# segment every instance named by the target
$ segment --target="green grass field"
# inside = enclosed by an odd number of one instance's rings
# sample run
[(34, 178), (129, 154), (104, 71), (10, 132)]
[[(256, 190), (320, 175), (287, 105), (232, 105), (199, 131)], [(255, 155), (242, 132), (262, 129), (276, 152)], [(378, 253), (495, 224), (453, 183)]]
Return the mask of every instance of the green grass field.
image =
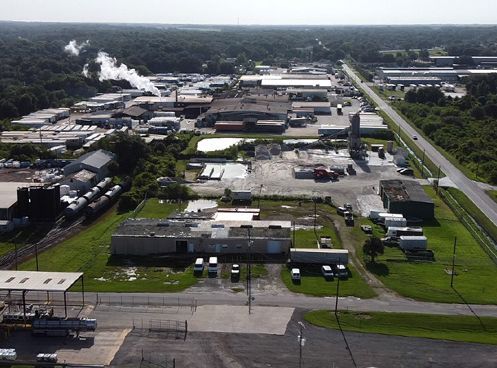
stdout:
[(430, 315), (376, 312), (350, 312), (340, 311), (338, 315), (340, 326), (333, 311), (320, 310), (308, 312), (305, 316), (306, 321), (316, 326), (333, 329), (342, 329), (348, 331), (389, 335), (426, 338), (497, 345), (497, 318), (465, 316)]
[[(291, 278), (290, 271), (287, 267), (283, 266), (281, 273), (281, 277), (284, 283), (290, 291), (318, 297), (331, 296), (336, 295), (337, 281), (336, 277), (331, 281), (327, 281), (320, 272), (320, 265), (309, 269), (300, 269), (302, 278), (300, 283), (294, 283)], [(355, 296), (361, 298), (371, 298), (377, 296), (374, 292), (366, 283), (357, 272), (353, 266), (349, 263), (348, 267), (350, 272), (348, 280), (341, 280), (339, 287), (339, 296)]]
[[(128, 217), (130, 213), (120, 214), (116, 213), (115, 209), (111, 209), (97, 220), (79, 233), (39, 255), (40, 271), (85, 272), (85, 287), (87, 291), (138, 292), (173, 292), (183, 290), (197, 282), (188, 263), (182, 266), (166, 264), (159, 259), (142, 258), (134, 257), (130, 258), (110, 257), (110, 244), (111, 236), (120, 223)], [(139, 213), (139, 217), (165, 217), (178, 207), (171, 204), (161, 204), (155, 199), (151, 199)], [(21, 270), (35, 270), (35, 262), (33, 258), (19, 266)]]
[[(435, 262), (409, 262), (400, 249), (393, 247), (385, 247), (385, 254), (378, 257), (376, 265), (367, 265), (371, 272), (375, 274), (386, 286), (404, 296), (421, 300), (452, 303), (464, 303), (493, 304), (497, 303), (497, 290), (494, 286), (497, 279), (497, 267), (464, 226), (455, 216), (448, 206), (437, 196), (431, 187), (425, 187), (426, 192), (434, 199), (436, 220), (423, 225), (425, 234), (428, 238), (428, 248), (434, 251), (435, 257)], [(457, 244), (454, 289), (450, 286), (453, 245), (456, 236)], [(377, 236), (382, 236), (376, 227)]]
[(173, 213), (173, 212), (182, 211), (186, 208), (186, 203), (182, 204), (175, 203), (171, 203), (164, 201), (159, 200), (155, 198), (150, 198), (152, 199), (147, 200), (143, 208), (134, 215), (134, 217), (139, 218), (159, 218), (157, 219), (165, 218)]
[[(317, 228), (315, 234), (313, 229), (296, 230), (296, 248), (317, 248), (316, 240), (321, 236), (331, 236), (334, 248), (341, 248), (344, 242), (364, 241), (365, 235), (360, 231), (354, 231), (359, 227), (350, 228), (343, 226), (343, 231), (338, 232), (335, 226), (335, 221), (343, 223), (343, 217), (337, 215), (335, 208), (325, 204), (317, 204)], [(293, 292), (316, 296), (331, 296), (336, 295), (336, 281), (326, 281), (320, 273), (320, 266), (307, 269), (301, 269), (303, 279), (299, 285), (292, 282), (289, 270), (283, 265), (281, 273), (282, 280), (289, 290)], [(313, 226), (314, 204), (310, 201), (274, 201), (262, 200), (261, 205), (261, 219), (270, 219), (283, 218), (289, 220), (306, 221)], [(350, 276), (348, 280), (343, 280), (340, 284), (340, 295), (347, 296), (355, 296), (363, 298), (370, 298), (376, 295), (351, 264), (349, 264)]]

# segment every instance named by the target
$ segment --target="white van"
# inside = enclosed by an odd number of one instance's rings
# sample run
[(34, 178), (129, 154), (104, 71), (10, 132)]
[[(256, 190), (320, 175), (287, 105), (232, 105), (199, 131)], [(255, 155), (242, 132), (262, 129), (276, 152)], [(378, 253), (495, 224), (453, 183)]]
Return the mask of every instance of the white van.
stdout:
[(203, 258), (197, 258), (195, 262), (193, 270), (194, 270), (194, 273), (202, 273), (204, 269), (204, 262)]
[(216, 274), (217, 276), (218, 268), (218, 261), (217, 257), (210, 257), (209, 260), (208, 269), (208, 273), (211, 274)]

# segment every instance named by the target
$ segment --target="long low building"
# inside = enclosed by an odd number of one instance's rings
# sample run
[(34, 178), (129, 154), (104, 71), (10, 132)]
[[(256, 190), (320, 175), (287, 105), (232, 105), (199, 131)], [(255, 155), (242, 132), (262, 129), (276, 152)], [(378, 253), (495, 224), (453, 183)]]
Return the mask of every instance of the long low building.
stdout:
[[(207, 254), (211, 255), (232, 254), (246, 254), (248, 250), (248, 239), (250, 234), (250, 253), (280, 255), (288, 253), (291, 245), (291, 221), (253, 221), (177, 220), (128, 219), (117, 230), (112, 236), (111, 245), (111, 254), (116, 255), (141, 256), (167, 254)], [(246, 226), (253, 226), (249, 230)]]

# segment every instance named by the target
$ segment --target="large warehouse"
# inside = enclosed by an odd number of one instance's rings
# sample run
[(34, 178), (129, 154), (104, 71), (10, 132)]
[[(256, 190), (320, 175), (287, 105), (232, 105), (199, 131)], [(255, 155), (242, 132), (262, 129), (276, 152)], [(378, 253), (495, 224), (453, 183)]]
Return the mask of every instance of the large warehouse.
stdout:
[(211, 108), (205, 114), (200, 116), (198, 119), (205, 120), (207, 124), (213, 124), (218, 121), (251, 121), (256, 122), (260, 120), (281, 120), (286, 121), (288, 113), (290, 110), (291, 106), (288, 102), (270, 98), (265, 99), (249, 98), (240, 98), (220, 99), (213, 101)]
[(434, 202), (425, 192), (422, 186), (417, 181), (409, 180), (381, 180), (379, 184), (380, 192), (384, 207), (391, 213), (399, 213), (404, 215), (407, 219), (411, 218), (430, 219), (434, 218)]
[[(127, 219), (112, 236), (111, 245), (111, 255), (127, 255), (140, 256), (164, 254), (247, 254), (248, 238), (250, 233), (251, 245), (250, 253), (263, 254), (287, 254), (291, 245), (291, 221), (236, 221), (194, 220), (163, 220), (141, 219)], [(253, 226), (249, 229), (245, 226)]]

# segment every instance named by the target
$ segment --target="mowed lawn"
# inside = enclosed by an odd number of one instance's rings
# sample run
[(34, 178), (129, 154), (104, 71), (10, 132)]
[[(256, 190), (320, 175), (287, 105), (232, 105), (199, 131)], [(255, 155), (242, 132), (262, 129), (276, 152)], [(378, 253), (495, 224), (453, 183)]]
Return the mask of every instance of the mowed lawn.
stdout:
[[(196, 280), (188, 264), (180, 266), (167, 264), (158, 259), (150, 260), (150, 258), (118, 258), (110, 257), (110, 248), (111, 236), (122, 221), (129, 217), (131, 213), (118, 214), (115, 209), (111, 209), (80, 232), (56, 246), (39, 255), (40, 271), (46, 271), (85, 272), (85, 288), (90, 291), (135, 292), (168, 292), (180, 291), (194, 284)], [(173, 211), (179, 207), (175, 204), (160, 203), (155, 199), (150, 199), (136, 217), (166, 217)], [(33, 258), (19, 266), (24, 270), (35, 270), (35, 262)]]
[(403, 313), (369, 312), (359, 312), (339, 311), (338, 316), (338, 322), (333, 311), (320, 310), (306, 313), (305, 320), (314, 325), (321, 327), (333, 329), (341, 329), (349, 331), (368, 333), (437, 339), (466, 342), (497, 345), (497, 318), (468, 316), (431, 315)]
[[(495, 285), (497, 278), (497, 265), (491, 260), (472, 236), (443, 201), (437, 197), (432, 187), (425, 187), (426, 192), (434, 199), (436, 220), (423, 225), (424, 232), (428, 239), (428, 248), (434, 251), (435, 262), (408, 262), (402, 252), (397, 248), (385, 247), (385, 254), (377, 258), (377, 265), (369, 266), (370, 270), (388, 287), (404, 296), (427, 301), (455, 303), (497, 304), (497, 289)], [(454, 237), (457, 237), (457, 242), (455, 268), (454, 289), (450, 285)]]
[[(318, 248), (317, 241), (321, 236), (331, 237), (333, 247), (340, 249), (343, 243), (351, 241), (355, 235), (352, 229), (345, 227), (343, 217), (337, 215), (335, 208), (325, 204), (317, 204), (317, 227), (315, 232), (312, 228), (314, 221), (314, 204), (310, 201), (271, 201), (263, 200), (261, 204), (261, 219), (275, 219), (279, 217), (300, 222), (306, 222), (310, 228), (297, 230), (295, 236), (296, 248)], [(291, 280), (290, 271), (286, 266), (282, 266), (281, 279), (290, 291), (313, 296), (336, 296), (337, 280), (329, 281), (325, 280), (320, 271), (321, 265), (315, 265), (301, 269), (302, 279), (300, 283), (295, 283)], [(340, 281), (339, 296), (354, 296), (362, 298), (371, 298), (376, 296), (375, 292), (371, 289), (351, 263), (349, 263), (349, 279)], [(338, 232), (335, 221), (341, 224), (342, 230)]]
[[(308, 268), (300, 268), (301, 274), (301, 281), (297, 283), (293, 282), (291, 278), (290, 271), (286, 266), (282, 266), (281, 277), (284, 283), (290, 291), (318, 297), (331, 296), (336, 296), (338, 279), (336, 278), (329, 281), (324, 278), (320, 271), (320, 266)], [(349, 271), (349, 277), (345, 280), (340, 280), (339, 289), (339, 296), (355, 296), (359, 298), (372, 298), (376, 296), (375, 292), (370, 288), (351, 264), (349, 263), (348, 267)]]

